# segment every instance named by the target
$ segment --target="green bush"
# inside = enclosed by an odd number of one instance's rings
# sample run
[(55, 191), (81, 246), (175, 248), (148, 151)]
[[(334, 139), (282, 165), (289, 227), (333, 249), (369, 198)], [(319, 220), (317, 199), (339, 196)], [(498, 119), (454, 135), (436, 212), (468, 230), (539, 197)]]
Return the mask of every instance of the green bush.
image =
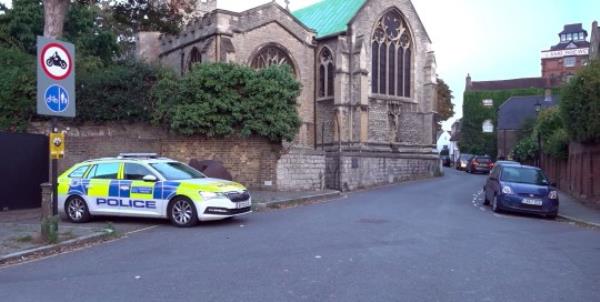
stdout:
[(569, 139), (562, 120), (559, 107), (552, 107), (541, 112), (536, 121), (532, 135), (532, 138), (537, 140), (538, 134), (539, 134), (542, 144), (542, 152), (556, 158), (565, 159), (568, 155), (568, 149)]
[(4, 48), (0, 47), (0, 79), (0, 131), (25, 131), (35, 112), (36, 94), (35, 58), (16, 48)]
[(596, 143), (600, 141), (600, 61), (595, 60), (579, 71), (575, 77), (564, 87), (561, 97), (560, 112), (569, 136), (575, 141), (582, 143)]
[(555, 158), (560, 159), (567, 159), (569, 152), (569, 137), (567, 132), (565, 129), (561, 128), (552, 133), (545, 141), (543, 145), (543, 152)]
[(530, 136), (523, 139), (518, 142), (515, 146), (512, 151), (512, 157), (516, 160), (520, 162), (524, 162), (531, 161), (537, 158), (538, 150), (538, 146), (536, 141)]
[(98, 122), (109, 121), (127, 121), (131, 122), (150, 121), (152, 117), (153, 105), (150, 93), (154, 84), (158, 81), (159, 69), (154, 66), (134, 61), (127, 61), (104, 66), (98, 59), (91, 58), (84, 61), (85, 67), (78, 68), (76, 94), (77, 92), (77, 120)]
[(293, 140), (301, 124), (297, 111), (296, 100), (300, 92), (300, 85), (293, 77), (289, 69), (285, 67), (272, 67), (258, 71), (242, 65), (217, 63), (217, 64), (199, 64), (181, 79), (177, 79), (173, 74), (167, 74), (157, 83), (152, 92), (155, 104), (153, 120), (156, 124), (164, 125), (175, 132), (187, 135), (201, 134), (211, 137), (221, 137), (237, 133), (244, 136), (255, 135), (266, 137), (273, 141)]

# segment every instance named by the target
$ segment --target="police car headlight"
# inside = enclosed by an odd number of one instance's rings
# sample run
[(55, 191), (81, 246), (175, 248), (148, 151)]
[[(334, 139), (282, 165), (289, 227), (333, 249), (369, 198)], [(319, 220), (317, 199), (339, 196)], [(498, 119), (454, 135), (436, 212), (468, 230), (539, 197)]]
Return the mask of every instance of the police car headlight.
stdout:
[(207, 200), (221, 198), (227, 197), (222, 193), (214, 192), (206, 192), (200, 191), (199, 193), (204, 200)]

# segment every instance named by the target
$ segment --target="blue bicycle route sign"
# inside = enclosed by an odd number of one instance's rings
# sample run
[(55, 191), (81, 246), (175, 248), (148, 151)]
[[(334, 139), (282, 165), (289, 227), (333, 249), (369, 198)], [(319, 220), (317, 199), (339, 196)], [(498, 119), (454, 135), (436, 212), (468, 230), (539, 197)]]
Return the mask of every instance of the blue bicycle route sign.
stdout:
[(75, 90), (75, 49), (73, 44), (42, 37), (37, 37), (37, 113), (41, 115), (59, 117), (75, 117), (76, 113)]
[(68, 108), (69, 104), (69, 95), (67, 91), (63, 87), (59, 85), (52, 85), (47, 88), (44, 95), (46, 102), (47, 108), (53, 112), (57, 113), (64, 112)]

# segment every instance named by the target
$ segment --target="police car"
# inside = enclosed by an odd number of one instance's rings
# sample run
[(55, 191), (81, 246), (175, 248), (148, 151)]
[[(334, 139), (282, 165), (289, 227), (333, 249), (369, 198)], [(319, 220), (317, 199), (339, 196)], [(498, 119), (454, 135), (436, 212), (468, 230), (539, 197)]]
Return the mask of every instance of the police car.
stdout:
[(60, 176), (58, 180), (58, 207), (61, 215), (76, 223), (88, 222), (92, 216), (115, 216), (161, 218), (168, 218), (175, 225), (181, 227), (189, 227), (200, 221), (218, 220), (245, 214), (251, 212), (251, 197), (246, 188), (240, 184), (224, 180), (210, 178), (187, 165), (167, 158), (160, 158), (154, 154), (122, 154), (114, 158), (105, 158), (86, 161), (75, 165)]

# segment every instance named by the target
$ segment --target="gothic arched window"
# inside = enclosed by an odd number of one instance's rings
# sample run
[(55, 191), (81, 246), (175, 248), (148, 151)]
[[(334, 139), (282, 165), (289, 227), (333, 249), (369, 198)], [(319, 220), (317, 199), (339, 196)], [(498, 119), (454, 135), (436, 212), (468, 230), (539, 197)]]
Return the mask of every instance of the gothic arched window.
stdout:
[(398, 11), (392, 10), (387, 13), (377, 22), (376, 27), (371, 40), (372, 44), (371, 52), (372, 58), (371, 78), (372, 82), (372, 93), (377, 94), (404, 97), (411, 97), (411, 91), (412, 44), (412, 39), (406, 23)]
[(321, 98), (326, 97), (330, 97), (334, 95), (334, 89), (335, 69), (333, 57), (331, 50), (325, 47), (321, 51), (319, 57), (319, 64), (318, 97)]
[(274, 44), (271, 44), (266, 46), (261, 49), (256, 53), (251, 61), (251, 67), (257, 69), (261, 69), (266, 68), (272, 65), (288, 65), (292, 70), (293, 74), (295, 74), (295, 68), (293, 63), (287, 51)]
[(201, 54), (197, 48), (195, 47), (193, 47), (190, 53), (190, 60), (189, 67), (188, 67), (191, 72), (192, 69), (194, 64), (201, 63)]

